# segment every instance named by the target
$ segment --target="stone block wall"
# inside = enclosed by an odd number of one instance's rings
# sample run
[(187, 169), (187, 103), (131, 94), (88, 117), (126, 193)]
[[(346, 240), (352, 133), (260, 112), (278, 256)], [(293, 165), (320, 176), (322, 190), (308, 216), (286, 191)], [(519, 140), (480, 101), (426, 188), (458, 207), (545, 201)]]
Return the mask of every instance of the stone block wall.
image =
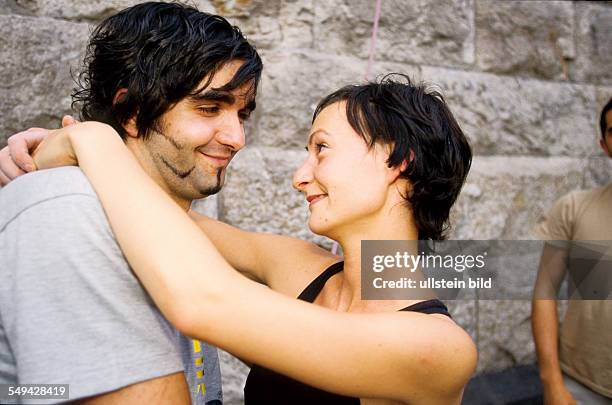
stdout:
[[(474, 163), (466, 185), (453, 212), (453, 238), (531, 239), (533, 226), (557, 198), (574, 189), (589, 188), (612, 181), (612, 163), (598, 151), (598, 111), (612, 95), (612, 8), (611, 2), (454, 0), (383, 0), (373, 76), (388, 72), (403, 72), (436, 85), (442, 91), (475, 150)], [(312, 234), (306, 227), (307, 211), (304, 199), (291, 189), (291, 175), (304, 157), (303, 150), (314, 106), (319, 99), (341, 85), (362, 80), (366, 72), (375, 0), (200, 0), (191, 2), (202, 10), (221, 14), (237, 24), (261, 52), (265, 65), (256, 111), (248, 125), (247, 148), (233, 161), (226, 186), (219, 196), (199, 205), (223, 220), (246, 229), (287, 234), (312, 240), (329, 247), (331, 242)], [(103, 18), (139, 1), (131, 0), (0, 0), (0, 147), (11, 133), (33, 126), (55, 127), (64, 113), (70, 113), (71, 72), (77, 72), (90, 29)], [(473, 301), (449, 302), (457, 320), (476, 338), (480, 352), (479, 371), (490, 371), (535, 361), (527, 302)], [(227, 403), (239, 403), (246, 367), (228, 355), (222, 357)]]

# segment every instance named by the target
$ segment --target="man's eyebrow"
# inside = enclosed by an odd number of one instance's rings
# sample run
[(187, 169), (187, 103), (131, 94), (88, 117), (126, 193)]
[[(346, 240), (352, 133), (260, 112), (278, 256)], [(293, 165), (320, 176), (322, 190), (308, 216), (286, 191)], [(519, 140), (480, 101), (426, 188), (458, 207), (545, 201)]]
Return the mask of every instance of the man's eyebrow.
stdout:
[(323, 129), (318, 129), (310, 134), (308, 140), (307, 145), (311, 145), (312, 141), (312, 137), (313, 138), (315, 134), (319, 133), (323, 133), (323, 134), (331, 136), (328, 132)]
[(196, 101), (216, 101), (232, 105), (235, 101), (235, 96), (228, 92), (210, 89), (191, 96), (191, 100)]

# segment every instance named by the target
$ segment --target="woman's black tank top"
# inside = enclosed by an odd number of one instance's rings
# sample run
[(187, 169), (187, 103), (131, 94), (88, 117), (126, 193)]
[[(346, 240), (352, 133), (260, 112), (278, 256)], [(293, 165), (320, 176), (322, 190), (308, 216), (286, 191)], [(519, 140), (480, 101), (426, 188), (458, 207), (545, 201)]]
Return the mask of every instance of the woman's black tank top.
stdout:
[[(331, 393), (312, 387), (265, 368), (253, 365), (249, 374), (244, 389), (245, 405), (257, 405), (261, 404), (274, 405), (359, 405), (359, 399)], [(343, 261), (329, 267), (307, 286), (298, 298), (308, 302), (313, 302), (321, 291), (329, 278), (343, 270)], [(429, 314), (443, 314), (450, 317), (447, 307), (440, 300), (433, 299), (414, 304), (399, 311), (411, 311)]]

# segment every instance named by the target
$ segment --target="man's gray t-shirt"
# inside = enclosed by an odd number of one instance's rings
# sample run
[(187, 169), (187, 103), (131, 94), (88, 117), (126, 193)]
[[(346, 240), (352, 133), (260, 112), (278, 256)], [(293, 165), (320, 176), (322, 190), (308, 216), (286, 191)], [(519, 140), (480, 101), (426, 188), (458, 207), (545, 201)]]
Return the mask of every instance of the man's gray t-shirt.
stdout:
[(185, 370), (194, 405), (222, 399), (220, 369), (216, 349), (178, 334), (161, 315), (132, 272), (116, 241), (97, 196), (81, 170), (75, 166), (35, 172), (18, 178), (0, 191), (0, 383), (70, 384), (70, 400), (102, 394), (139, 382)]

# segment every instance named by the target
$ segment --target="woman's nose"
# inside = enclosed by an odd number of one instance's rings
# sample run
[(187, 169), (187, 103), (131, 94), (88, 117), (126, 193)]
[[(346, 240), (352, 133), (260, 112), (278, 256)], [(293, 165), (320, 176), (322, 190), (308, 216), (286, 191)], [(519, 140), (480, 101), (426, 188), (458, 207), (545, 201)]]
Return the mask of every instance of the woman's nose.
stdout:
[(293, 187), (299, 191), (304, 191), (304, 189), (313, 179), (313, 165), (310, 157), (308, 157), (296, 171), (293, 177)]

